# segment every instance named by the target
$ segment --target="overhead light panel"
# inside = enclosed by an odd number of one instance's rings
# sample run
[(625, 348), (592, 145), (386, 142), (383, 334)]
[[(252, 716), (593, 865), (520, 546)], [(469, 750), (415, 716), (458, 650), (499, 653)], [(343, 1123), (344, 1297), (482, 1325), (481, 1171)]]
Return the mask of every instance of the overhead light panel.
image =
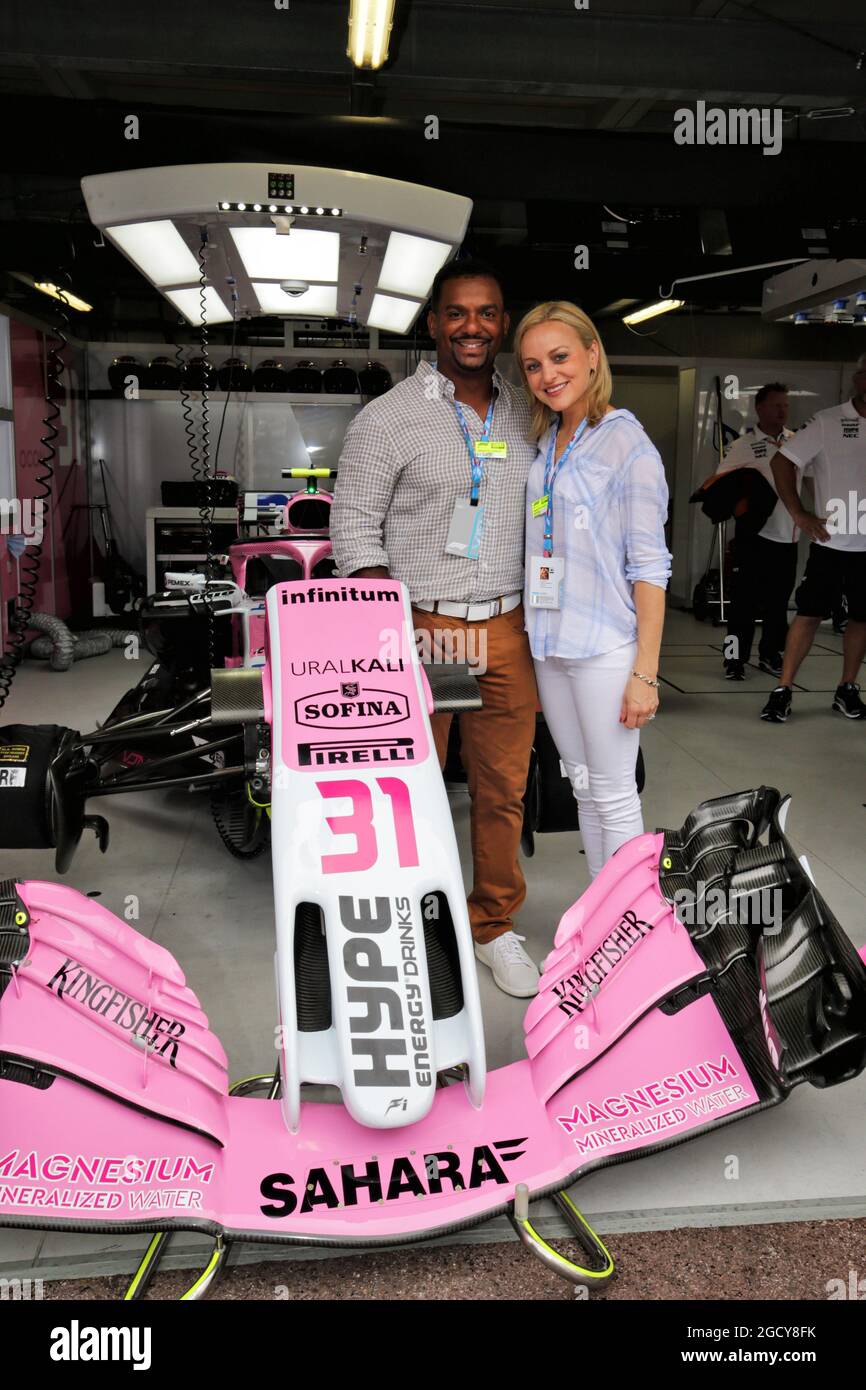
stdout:
[(287, 234), (280, 235), (274, 227), (230, 227), (229, 231), (239, 253), (245, 269), (251, 280), (277, 280), (294, 278), (315, 282), (337, 282), (339, 275), (340, 233), (294, 228)]
[(407, 332), (421, 306), (418, 302), (389, 296), (381, 293), (375, 293), (367, 319), (369, 325), (376, 328), (399, 333)]
[(638, 324), (656, 316), (681, 308), (685, 302), (679, 299), (665, 298), (624, 316), (622, 320), (626, 325)]
[(349, 35), (347, 53), (356, 67), (374, 69), (381, 67), (387, 59), (395, 5), (395, 0), (350, 0)]
[(816, 258), (795, 266), (764, 281), (762, 296), (762, 317), (769, 321), (793, 320), (798, 323), (804, 321), (794, 316), (807, 311), (810, 321), (838, 322), (837, 314), (843, 311), (845, 301), (856, 297), (866, 289), (866, 259), (848, 259)]
[(266, 314), (286, 315), (288, 313), (297, 316), (306, 314), (312, 317), (334, 317), (337, 313), (337, 285), (311, 285), (304, 293), (289, 295), (281, 288), (279, 283), (254, 281), (253, 286), (262, 312)]
[[(184, 288), (164, 291), (166, 296), (191, 324), (198, 326), (201, 322), (201, 293), (199, 288)], [(232, 321), (232, 315), (214, 288), (208, 285), (205, 290), (205, 322), (209, 325)]]
[(437, 272), (446, 261), (451, 251), (449, 244), (396, 231), (391, 231), (378, 283), (378, 290), (413, 296), (423, 300), (427, 295)]
[(33, 281), (33, 287), (45, 294), (81, 312), (87, 312), (92, 311), (93, 306), (87, 302), (81, 299), (70, 291), (61, 288), (51, 282), (44, 281), (40, 282)]
[(184, 285), (199, 276), (199, 262), (171, 220), (160, 220), (121, 226), (110, 226), (105, 229), (107, 234), (157, 287)]
[[(455, 254), (464, 238), (472, 206), (470, 199), (438, 189), (365, 173), (314, 166), (224, 162), (126, 170), (83, 178), (82, 187), (90, 219), (158, 292), (198, 290), (201, 271), (217, 298), (209, 296), (211, 322), (226, 322), (275, 313), (286, 319), (312, 317), (322, 303), (322, 314), (366, 327), (374, 297), (379, 293), (396, 300), (396, 319), (406, 320), (402, 301), (412, 301), (408, 328), (421, 311), (435, 272)], [(197, 301), (188, 295), (172, 299), (172, 311), (179, 306), (195, 325), (199, 320)], [(282, 281), (298, 281), (303, 292), (292, 296), (277, 289)], [(383, 306), (390, 324), (395, 316), (394, 302)], [(336, 286), (336, 297), (324, 294), (324, 286)]]

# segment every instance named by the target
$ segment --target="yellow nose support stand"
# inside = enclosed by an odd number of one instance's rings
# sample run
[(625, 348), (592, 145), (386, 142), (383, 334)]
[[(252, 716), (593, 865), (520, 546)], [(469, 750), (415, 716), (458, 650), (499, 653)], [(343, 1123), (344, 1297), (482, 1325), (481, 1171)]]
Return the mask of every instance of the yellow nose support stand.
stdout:
[(611, 1255), (595, 1231), (591, 1228), (565, 1191), (552, 1193), (552, 1199), (583, 1247), (592, 1258), (596, 1267), (588, 1268), (579, 1265), (558, 1251), (542, 1238), (529, 1220), (529, 1193), (526, 1184), (518, 1184), (515, 1199), (509, 1218), (522, 1242), (548, 1267), (571, 1283), (589, 1288), (601, 1288), (608, 1282), (614, 1273), (614, 1264)]

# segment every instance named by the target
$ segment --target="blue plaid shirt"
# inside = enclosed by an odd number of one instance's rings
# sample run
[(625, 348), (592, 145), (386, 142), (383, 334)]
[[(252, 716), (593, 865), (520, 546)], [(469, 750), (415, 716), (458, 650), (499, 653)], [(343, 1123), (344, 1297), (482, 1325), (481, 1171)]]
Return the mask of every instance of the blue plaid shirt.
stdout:
[[(672, 569), (663, 529), (667, 514), (668, 492), (661, 458), (640, 423), (629, 410), (616, 409), (586, 432), (555, 480), (553, 508), (553, 554), (566, 564), (558, 610), (530, 608), (528, 586), (525, 599), (526, 625), (533, 657), (540, 661), (549, 656), (576, 659), (603, 654), (637, 638), (637, 622), (632, 585), (640, 580), (665, 589)], [(544, 516), (533, 517), (531, 503), (544, 495), (544, 470), (554, 424), (542, 440), (528, 479), (526, 521), (526, 571), (528, 580), (531, 557), (543, 554)]]

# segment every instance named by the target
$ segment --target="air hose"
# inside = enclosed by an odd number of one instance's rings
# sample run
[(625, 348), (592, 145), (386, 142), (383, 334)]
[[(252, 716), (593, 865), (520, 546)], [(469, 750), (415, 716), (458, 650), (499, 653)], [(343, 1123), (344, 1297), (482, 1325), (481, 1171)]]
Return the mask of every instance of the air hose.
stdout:
[(120, 629), (95, 629), (74, 634), (61, 619), (53, 615), (41, 613), (31, 613), (28, 618), (28, 626), (44, 634), (31, 642), (28, 655), (48, 661), (52, 670), (61, 671), (69, 670), (73, 662), (106, 653), (113, 647), (123, 646), (129, 637), (138, 638), (138, 633)]

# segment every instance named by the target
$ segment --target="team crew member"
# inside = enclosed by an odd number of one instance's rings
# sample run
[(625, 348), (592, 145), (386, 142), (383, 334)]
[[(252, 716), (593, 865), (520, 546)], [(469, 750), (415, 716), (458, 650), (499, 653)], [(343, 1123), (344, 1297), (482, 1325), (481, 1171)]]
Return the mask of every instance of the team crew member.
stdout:
[[(832, 707), (852, 719), (866, 718), (866, 706), (860, 698), (857, 680), (866, 650), (866, 354), (862, 354), (854, 374), (852, 399), (838, 406), (817, 412), (771, 460), (777, 489), (795, 524), (812, 539), (805, 574), (796, 594), (797, 614), (789, 629), (780, 684), (772, 693), (760, 716), (770, 722), (785, 723), (791, 710), (792, 686), (798, 670), (811, 647), (820, 622), (839, 608), (843, 594), (847, 596), (849, 620), (844, 634), (842, 680), (835, 693)], [(796, 474), (798, 468), (814, 477), (816, 515), (805, 511), (799, 499)]]
[[(735, 542), (736, 565), (727, 632), (736, 641), (725, 661), (726, 678), (740, 681), (745, 678), (745, 666), (750, 660), (757, 610), (762, 610), (763, 619), (758, 652), (760, 669), (779, 678), (788, 627), (787, 611), (789, 599), (796, 579), (798, 530), (781, 499), (757, 535), (738, 530)], [(787, 387), (775, 381), (761, 387), (754, 398), (758, 425), (749, 429), (730, 445), (719, 472), (745, 467), (755, 469), (776, 489), (769, 460), (794, 434), (786, 428), (789, 404)]]
[(641, 728), (654, 717), (658, 704), (658, 662), (671, 557), (663, 540), (668, 494), (661, 458), (632, 412), (610, 405), (611, 374), (596, 328), (580, 309), (566, 301), (540, 304), (522, 319), (515, 336), (515, 353), (534, 399), (533, 430), (540, 446), (530, 474), (527, 496), (526, 605), (528, 628), (542, 708), (577, 799), (581, 832), (590, 875), (593, 879), (616, 849), (644, 829), (634, 774)]
[[(529, 408), (523, 392), (503, 379), (494, 366), (509, 325), (498, 276), (480, 261), (446, 264), (434, 281), (428, 325), (437, 347), (437, 366), (422, 361), (412, 376), (366, 406), (351, 423), (342, 452), (331, 515), (331, 539), (339, 574), (394, 578), (408, 585), (416, 628), (447, 653), (447, 643), (484, 656), (477, 670), (484, 708), (460, 716), (461, 749), (471, 800), (471, 834), (474, 877), (468, 904), (477, 957), (491, 968), (497, 985), (510, 995), (529, 996), (537, 992), (538, 972), (513, 930), (513, 918), (525, 897), (525, 883), (518, 859), (525, 787), (534, 732), (537, 694), (523, 616), (523, 519), (526, 479), (536, 450), (529, 437)], [(444, 766), (452, 715), (431, 717), (437, 753)]]

